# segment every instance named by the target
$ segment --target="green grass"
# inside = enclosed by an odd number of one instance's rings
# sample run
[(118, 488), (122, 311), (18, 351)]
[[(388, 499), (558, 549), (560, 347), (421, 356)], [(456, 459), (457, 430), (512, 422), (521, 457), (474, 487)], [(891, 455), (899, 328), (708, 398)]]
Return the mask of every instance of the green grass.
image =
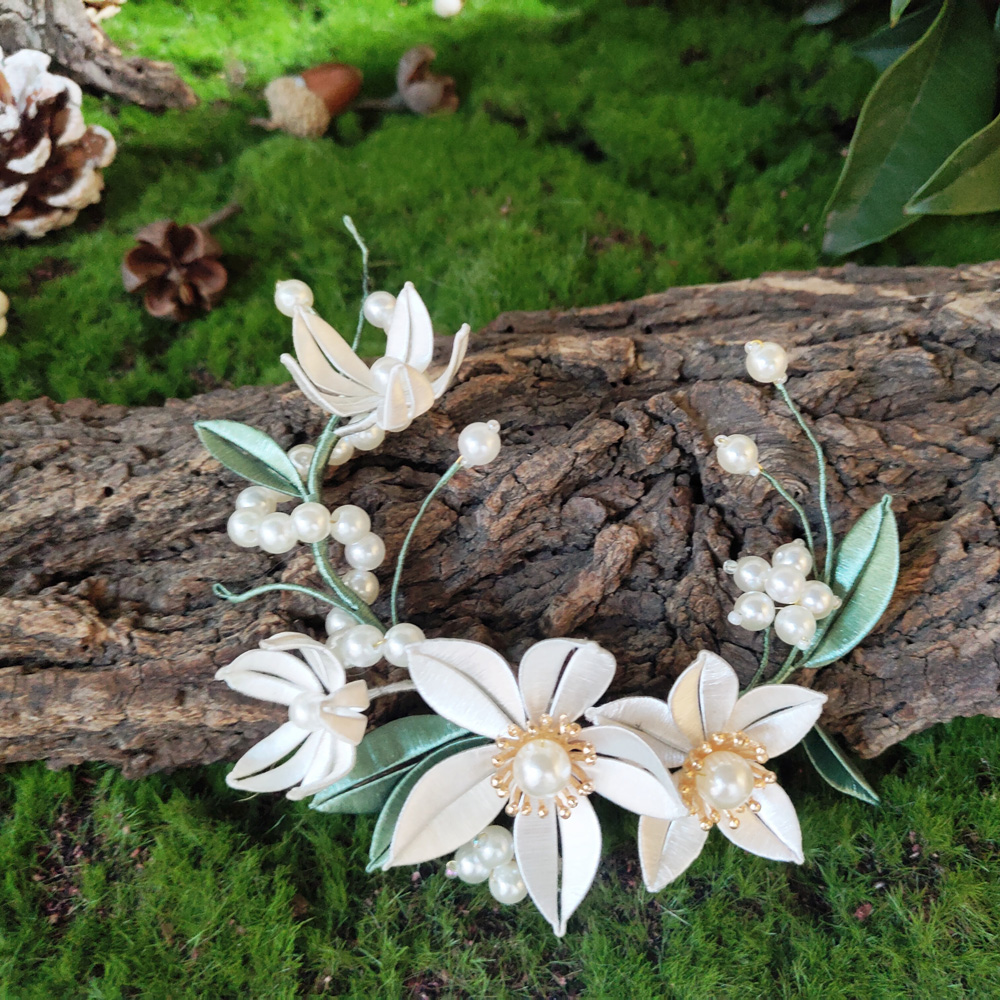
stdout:
[[(705, 0), (631, 6), (612, 0), (476, 0), (453, 22), (434, 18), (428, 1), (350, 0), (311, 3), (135, 0), (108, 29), (125, 51), (173, 60), (203, 98), (198, 109), (157, 115), (89, 97), (88, 116), (112, 128), (121, 144), (102, 203), (71, 228), (33, 244), (0, 246), (0, 282), (13, 300), (10, 332), (0, 344), (0, 396), (89, 396), (121, 403), (155, 402), (213, 385), (285, 380), (277, 358), (288, 342), (287, 323), (270, 304), (274, 279), (296, 276), (313, 283), (322, 314), (349, 329), (357, 309), (357, 253), (339, 222), (349, 212), (373, 244), (375, 284), (392, 289), (414, 279), (442, 331), (485, 323), (504, 309), (565, 307), (634, 296), (676, 285), (818, 265), (822, 212), (871, 74), (832, 33), (795, 25), (796, 4)], [(879, 811), (835, 795), (794, 754), (780, 762), (782, 779), (800, 805), (808, 860), (802, 868), (773, 864), (739, 853), (716, 835), (689, 875), (654, 898), (640, 887), (630, 820), (606, 809), (607, 865), (561, 943), (528, 904), (501, 911), (484, 889), (451, 884), (432, 866), (370, 877), (363, 873), (371, 820), (321, 816), (279, 798), (244, 799), (224, 787), (219, 767), (132, 782), (96, 765), (53, 774), (36, 765), (11, 768), (0, 780), (0, 1000), (67, 998), (478, 997), (991, 997), (1000, 993), (996, 936), (1000, 921), (1000, 733), (994, 723), (975, 719), (925, 733), (868, 767), (885, 800)], [(331, 138), (308, 142), (250, 128), (266, 80), (334, 57), (364, 66), (367, 95), (388, 94), (400, 51), (425, 40), (439, 48), (439, 68), (457, 77), (464, 106), (450, 119), (344, 117)], [(135, 228), (160, 216), (195, 222), (234, 197), (246, 210), (218, 231), (232, 276), (228, 297), (217, 312), (184, 326), (157, 323), (121, 291), (117, 266)], [(1000, 257), (996, 218), (922, 222), (858, 260), (949, 264)]]

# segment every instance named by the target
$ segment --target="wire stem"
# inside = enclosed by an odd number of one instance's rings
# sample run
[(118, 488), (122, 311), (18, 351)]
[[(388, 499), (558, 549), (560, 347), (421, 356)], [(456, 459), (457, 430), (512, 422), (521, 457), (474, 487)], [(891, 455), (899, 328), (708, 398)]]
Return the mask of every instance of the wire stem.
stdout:
[(324, 581), (337, 596), (337, 603), (350, 613), (359, 623), (373, 625), (383, 633), (386, 629), (367, 604), (339, 578), (330, 561), (328, 550), (329, 541), (326, 540), (312, 544), (312, 550), (317, 569)]
[(783, 683), (797, 668), (794, 661), (801, 651), (796, 647), (792, 647), (785, 661), (773, 679), (771, 683)]
[(396, 567), (392, 583), (390, 600), (391, 618), (394, 626), (399, 623), (397, 604), (399, 587), (405, 562), (412, 539), (423, 516), (435, 498), (444, 487), (464, 465), (463, 460), (460, 456), (440, 478), (421, 505), (409, 528), (397, 558)]
[(759, 474), (778, 492), (797, 514), (801, 522), (805, 536), (806, 544), (815, 564), (815, 553), (813, 536), (804, 510), (801, 506), (791, 495), (771, 474), (761, 467)]
[(759, 684), (765, 673), (769, 660), (771, 640), (771, 628), (770, 626), (764, 631), (763, 648), (761, 658), (758, 668), (744, 692), (748, 692), (754, 688)]
[(260, 586), (238, 594), (231, 591), (221, 583), (215, 583), (212, 588), (214, 595), (235, 604), (244, 602), (269, 592), (278, 591), (288, 591), (300, 593), (326, 603), (339, 606), (339, 602), (336, 597), (311, 588), (295, 584), (281, 583), (273, 583)]
[(307, 477), (307, 491), (311, 502), (321, 502), (321, 494), (324, 475), (329, 462), (330, 455), (338, 440), (335, 432), (341, 418), (335, 415), (331, 417), (316, 443)]
[(824, 559), (824, 568), (823, 581), (829, 583), (832, 568), (833, 552), (833, 533), (827, 498), (827, 481), (825, 461), (821, 446), (806, 423), (802, 415), (794, 403), (783, 383), (777, 383), (776, 388), (812, 446), (816, 456), (818, 471), (818, 501), (823, 521), (826, 547)]
[(345, 226), (356, 242), (362, 253), (362, 297), (356, 332), (352, 346), (352, 350), (357, 350), (363, 329), (364, 319), (364, 303), (369, 294), (369, 251), (367, 246), (349, 215), (344, 215), (342, 221)]
[(406, 680), (378, 687), (368, 688), (368, 694), (370, 700), (381, 696), (418, 690), (415, 684), (412, 680)]

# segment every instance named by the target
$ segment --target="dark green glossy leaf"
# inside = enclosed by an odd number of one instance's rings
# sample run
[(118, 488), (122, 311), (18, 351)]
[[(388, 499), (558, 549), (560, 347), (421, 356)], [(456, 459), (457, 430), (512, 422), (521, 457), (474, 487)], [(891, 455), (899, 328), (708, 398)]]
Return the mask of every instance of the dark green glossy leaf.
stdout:
[(832, 588), (843, 603), (841, 608), (830, 616), (802, 664), (802, 668), (817, 668), (840, 659), (856, 646), (876, 625), (889, 603), (897, 580), (899, 564), (899, 546), (897, 525), (891, 506), (891, 497), (886, 496), (880, 503), (863, 514), (844, 538), (837, 552)]
[(395, 720), (377, 728), (365, 736), (358, 748), (355, 766), (346, 777), (318, 793), (311, 799), (310, 808), (326, 813), (376, 813), (383, 807), (392, 790), (421, 757), (445, 744), (466, 735), (467, 731), (436, 715), (418, 715)]
[(848, 10), (857, 4), (860, 0), (817, 0), (806, 9), (802, 16), (802, 20), (805, 24), (813, 26), (821, 26), (832, 22), (840, 17)]
[(1000, 211), (1000, 116), (983, 129), (963, 143), (915, 195), (905, 208), (907, 214), (961, 215)]
[(880, 798), (860, 773), (844, 751), (837, 746), (832, 737), (817, 725), (806, 736), (803, 741), (803, 746), (810, 760), (819, 774), (833, 787), (846, 794), (872, 805), (880, 805)]
[(896, 25), (910, 4), (911, 0), (891, 0), (890, 11), (890, 25)]
[(933, 4), (905, 16), (894, 26), (882, 26), (866, 38), (854, 44), (853, 49), (856, 55), (871, 63), (880, 74), (901, 57), (927, 32), (940, 10), (940, 4)]
[(979, 0), (947, 0), (926, 34), (882, 75), (865, 101), (838, 184), (826, 209), (826, 233), (823, 246), (826, 252), (841, 255), (885, 238), (915, 221), (915, 216), (904, 214), (904, 206), (959, 145), (991, 120), (996, 89), (996, 63), (992, 36)]
[(195, 429), (201, 441), (210, 454), (231, 471), (253, 483), (268, 487), (291, 496), (305, 496), (306, 492), (300, 476), (285, 452), (275, 441), (258, 429), (237, 422), (225, 420), (215, 420), (196, 423)]
[[(378, 818), (374, 832), (370, 849), (370, 858), (366, 870), (371, 873), (381, 868), (387, 858), (399, 814), (410, 792), (422, 776), (438, 763), (457, 753), (487, 744), (489, 740), (479, 736), (469, 736), (450, 743), (431, 753), (407, 772), (390, 794)], [(497, 812), (503, 804), (498, 798)]]

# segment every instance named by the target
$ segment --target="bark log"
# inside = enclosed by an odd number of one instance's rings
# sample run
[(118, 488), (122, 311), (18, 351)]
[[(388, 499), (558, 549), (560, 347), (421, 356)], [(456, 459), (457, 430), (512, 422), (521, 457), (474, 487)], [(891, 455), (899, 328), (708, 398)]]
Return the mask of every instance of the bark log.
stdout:
[(70, 77), (82, 86), (110, 94), (151, 109), (191, 107), (198, 102), (194, 92), (176, 73), (171, 64), (139, 58), (125, 58), (102, 31), (88, 20), (81, 0), (5, 0), (0, 15), (0, 49), (8, 53), (24, 48), (39, 49), (52, 57), (54, 70)]
[[(722, 476), (710, 453), (716, 433), (742, 431), (757, 437), (764, 465), (817, 513), (807, 485), (816, 483), (812, 452), (772, 390), (747, 380), (741, 344), (752, 337), (782, 342), (792, 352), (790, 391), (813, 420), (831, 461), (831, 507), (837, 536), (888, 491), (901, 525), (902, 566), (898, 590), (879, 628), (843, 662), (819, 672), (813, 682), (830, 696), (825, 721), (863, 755), (874, 755), (905, 736), (958, 715), (1000, 714), (1000, 389), (1000, 263), (957, 269), (837, 269), (671, 291), (634, 301), (563, 313), (506, 313), (476, 337), (459, 385), (405, 433), (331, 474), (324, 498), (330, 507), (351, 500), (367, 509), (392, 554), (428, 488), (453, 459), (455, 435), (469, 421), (494, 417), (504, 426), (505, 447), (494, 465), (457, 475), (422, 522), (404, 580), (404, 617), (430, 633), (484, 640), (516, 657), (529, 642), (548, 635), (587, 636), (613, 650), (621, 666), (611, 693), (667, 694), (672, 680), (701, 647), (720, 651), (747, 678), (755, 667), (760, 638), (726, 623), (734, 592), (720, 565), (740, 553), (765, 553), (800, 533), (782, 500), (760, 479)], [(240, 483), (205, 454), (190, 427), (195, 419), (228, 418), (259, 425), (286, 447), (316, 437), (323, 419), (291, 386), (218, 391), (158, 408), (107, 406), (84, 400), (12, 402), (0, 408), (0, 760), (48, 759), (54, 767), (88, 759), (112, 760), (130, 774), (233, 757), (280, 721), (282, 709), (238, 697), (212, 679), (213, 671), (270, 633), (289, 628), (322, 634), (322, 608), (306, 598), (282, 593), (233, 607), (211, 596), (213, 580), (239, 590), (271, 580), (313, 582), (306, 548), (281, 558), (233, 547), (224, 528)], [(377, 701), (376, 720), (414, 708), (414, 695)], [(384, 664), (373, 672), (382, 681), (403, 676)], [(387, 587), (375, 608), (385, 619)]]

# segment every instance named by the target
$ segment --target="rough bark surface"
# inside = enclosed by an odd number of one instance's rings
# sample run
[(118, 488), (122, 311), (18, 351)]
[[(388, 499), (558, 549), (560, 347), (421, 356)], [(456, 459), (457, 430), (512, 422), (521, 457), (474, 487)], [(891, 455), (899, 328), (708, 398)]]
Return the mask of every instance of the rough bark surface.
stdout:
[[(459, 384), (409, 430), (331, 474), (325, 497), (329, 507), (349, 501), (365, 506), (393, 554), (424, 495), (453, 458), (455, 435), (468, 422), (495, 416), (504, 426), (505, 447), (495, 464), (456, 476), (419, 528), (405, 580), (403, 616), (435, 634), (482, 639), (515, 657), (533, 640), (555, 634), (598, 639), (617, 655), (620, 667), (612, 692), (665, 696), (673, 679), (701, 647), (720, 651), (748, 678), (755, 665), (760, 639), (726, 622), (734, 594), (721, 563), (741, 553), (765, 553), (799, 533), (791, 513), (762, 479), (723, 476), (711, 456), (713, 436), (739, 430), (756, 435), (764, 465), (816, 513), (807, 485), (816, 482), (812, 452), (773, 391), (746, 379), (742, 342), (770, 338), (790, 347), (790, 390), (818, 429), (832, 464), (831, 505), (837, 536), (886, 492), (893, 494), (903, 542), (900, 584), (884, 620), (860, 649), (810, 679), (830, 696), (825, 721), (863, 755), (874, 755), (907, 735), (958, 715), (1000, 714), (1000, 263), (958, 269), (840, 269), (693, 288), (563, 314), (507, 313), (477, 335)], [(205, 454), (190, 427), (195, 419), (228, 418), (259, 425), (286, 447), (316, 436), (323, 417), (286, 386), (219, 391), (159, 408), (126, 408), (89, 402), (14, 401), (0, 408), (0, 760), (47, 759), (55, 766), (90, 759), (114, 761), (129, 775), (234, 756), (281, 720), (281, 708), (240, 698), (212, 679), (215, 670), (268, 634), (290, 628), (322, 634), (322, 608), (308, 599), (281, 593), (234, 607), (211, 596), (213, 580), (240, 590), (271, 580), (313, 582), (306, 548), (281, 558), (235, 548), (224, 526), (240, 483)], [(377, 701), (376, 720), (413, 708), (414, 695)], [(379, 681), (402, 677), (382, 664)], [(387, 586), (376, 610), (385, 618)]]
[(101, 30), (88, 20), (81, 0), (4, 0), (0, 12), (0, 49), (8, 53), (24, 48), (39, 49), (52, 57), (54, 70), (72, 78), (82, 86), (98, 90), (152, 109), (191, 107), (198, 102), (195, 93), (179, 77), (171, 64), (139, 58), (125, 58)]

